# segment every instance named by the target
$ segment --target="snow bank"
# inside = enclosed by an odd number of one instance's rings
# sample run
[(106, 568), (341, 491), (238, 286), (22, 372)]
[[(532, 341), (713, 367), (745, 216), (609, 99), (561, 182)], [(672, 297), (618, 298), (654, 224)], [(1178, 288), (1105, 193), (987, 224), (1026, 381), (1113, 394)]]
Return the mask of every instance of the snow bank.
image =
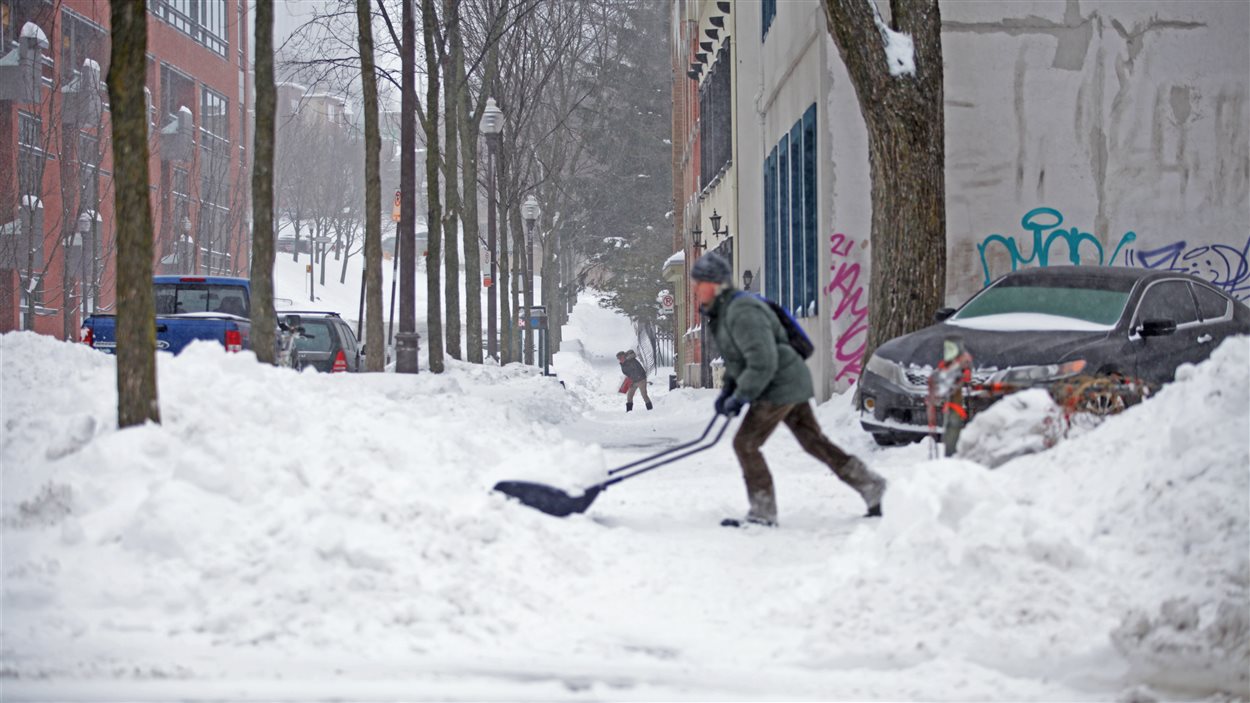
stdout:
[[(557, 521), (510, 502), (489, 490), (499, 478), (546, 477), (572, 487), (601, 477), (605, 467), (598, 448), (569, 442), (554, 427), (578, 415), (581, 405), (554, 381), (517, 365), (502, 369), (451, 362), (446, 375), (303, 374), (258, 364), (252, 354), (227, 354), (216, 344), (196, 343), (179, 356), (157, 355), (162, 424), (116, 430), (115, 358), (39, 335), (15, 332), (0, 336), (3, 392), (4, 658), (7, 676), (108, 676), (117, 665), (153, 676), (186, 676), (187, 653), (207, 648), (264, 645), (289, 654), (300, 647), (355, 657), (362, 637), (380, 647), (438, 649), (444, 636), (464, 641), (529, 625), (552, 605), (541, 585), (554, 575), (575, 580), (586, 575), (584, 567), (564, 577), (584, 518)], [(210, 673), (221, 664), (207, 659), (197, 673)], [(184, 656), (153, 659), (172, 647)]]
[[(1177, 380), (1151, 399), (1046, 452), (1021, 457), (992, 472), (960, 457), (922, 463), (891, 470), (881, 525), (859, 527), (804, 587), (813, 625), (804, 648), (813, 665), (853, 659), (892, 665), (963, 661), (1028, 676), (1082, 683), (1122, 675), (1126, 681), (1165, 686), (1183, 679), (1188, 691), (1250, 694), (1244, 678), (1229, 673), (1250, 671), (1243, 626), (1225, 613), (1250, 611), (1250, 340), (1239, 337), (1223, 344), (1205, 364), (1181, 368)], [(1165, 617), (1162, 627), (1147, 617), (1177, 599), (1194, 605), (1208, 628), (1199, 635)], [(1181, 648), (1169, 630), (1190, 632)], [(1130, 665), (1111, 654), (1112, 636)]]
[(1064, 435), (1065, 422), (1062, 409), (1054, 402), (1047, 390), (1038, 388), (1023, 391), (1009, 395), (974, 417), (960, 434), (957, 455), (992, 468), (1023, 455), (1039, 452), (1054, 446)]

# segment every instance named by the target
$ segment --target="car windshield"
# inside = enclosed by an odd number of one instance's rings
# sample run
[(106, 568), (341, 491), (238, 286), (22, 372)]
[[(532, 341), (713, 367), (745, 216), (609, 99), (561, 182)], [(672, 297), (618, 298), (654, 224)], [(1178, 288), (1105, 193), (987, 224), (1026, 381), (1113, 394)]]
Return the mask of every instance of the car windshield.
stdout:
[(329, 328), (329, 322), (325, 320), (303, 319), (300, 323), (304, 330), (304, 335), (298, 338), (296, 346), (300, 352), (330, 352), (333, 341), (332, 334)]
[(240, 286), (210, 285), (206, 283), (180, 283), (155, 284), (155, 297), (156, 311), (158, 315), (212, 312), (247, 317), (249, 313), (246, 290)]
[(1039, 285), (1037, 280), (1024, 285), (1014, 283), (1008, 278), (981, 293), (963, 307), (952, 319), (965, 320), (995, 315), (1025, 314), (1044, 315), (1067, 318), (1100, 325), (1113, 325), (1120, 319), (1131, 291), (1131, 286), (1105, 284), (1082, 281), (1080, 285)]

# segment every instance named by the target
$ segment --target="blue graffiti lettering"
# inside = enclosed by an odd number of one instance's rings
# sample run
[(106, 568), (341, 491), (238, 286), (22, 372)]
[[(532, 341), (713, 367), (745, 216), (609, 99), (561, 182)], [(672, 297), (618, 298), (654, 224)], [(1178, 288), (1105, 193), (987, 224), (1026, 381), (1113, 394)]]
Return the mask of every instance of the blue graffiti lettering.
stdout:
[[(992, 278), (986, 254), (988, 248), (996, 242), (1002, 245), (1010, 256), (1012, 272), (1018, 270), (1022, 264), (1036, 263), (1040, 267), (1050, 266), (1051, 248), (1057, 240), (1062, 240), (1067, 246), (1069, 262), (1074, 265), (1088, 264), (1097, 265), (1113, 262), (1124, 246), (1135, 240), (1137, 235), (1131, 231), (1125, 232), (1110, 259), (1105, 259), (1102, 245), (1095, 236), (1076, 227), (1061, 229), (1064, 217), (1057, 209), (1046, 207), (1038, 207), (1026, 213), (1021, 221), (1022, 228), (1032, 233), (1032, 250), (1027, 256), (1022, 254), (1015, 238), (1009, 238), (997, 233), (989, 235), (977, 246), (983, 270), (985, 286), (989, 284)], [(1082, 245), (1087, 243), (1092, 246), (1097, 255), (1097, 262), (1082, 260)], [(1044, 237), (1048, 229), (1052, 231)]]
[(1124, 265), (1191, 274), (1223, 290), (1231, 296), (1242, 301), (1250, 300), (1250, 235), (1240, 250), (1232, 246), (1223, 244), (1190, 246), (1183, 240), (1148, 250), (1125, 250)]

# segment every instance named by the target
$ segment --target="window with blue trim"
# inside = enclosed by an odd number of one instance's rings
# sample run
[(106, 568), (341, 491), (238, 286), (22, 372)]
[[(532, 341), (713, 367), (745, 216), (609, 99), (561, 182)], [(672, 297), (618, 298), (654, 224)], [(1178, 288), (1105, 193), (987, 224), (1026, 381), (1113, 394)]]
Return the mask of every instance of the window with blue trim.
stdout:
[(762, 30), (761, 41), (763, 42), (767, 35), (776, 14), (776, 4), (777, 0), (762, 0), (761, 4), (762, 20)]
[(762, 288), (767, 296), (782, 305), (796, 317), (811, 317), (817, 314), (818, 289), (817, 250), (817, 217), (818, 209), (816, 107), (814, 103), (772, 149), (764, 164), (764, 280)]

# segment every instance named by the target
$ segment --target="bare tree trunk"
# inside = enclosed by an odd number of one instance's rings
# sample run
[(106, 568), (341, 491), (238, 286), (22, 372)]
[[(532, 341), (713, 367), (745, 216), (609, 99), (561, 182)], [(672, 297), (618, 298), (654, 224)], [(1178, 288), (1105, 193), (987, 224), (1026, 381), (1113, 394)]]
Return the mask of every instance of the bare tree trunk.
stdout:
[(529, 301), (529, 292), (522, 294), (522, 287), (527, 281), (527, 257), (525, 251), (525, 231), (519, 207), (509, 208), (507, 217), (513, 237), (512, 245), (514, 249), (511, 290), (513, 307), (516, 312), (513, 324), (517, 325), (519, 320), (526, 319), (523, 333), (518, 327), (514, 327), (513, 340), (515, 347), (513, 351), (514, 359), (532, 365), (532, 355), (525, 354), (530, 348), (532, 330), (528, 323)]
[[(459, 92), (464, 89), (456, 81), (455, 65), (458, 61), (454, 54), (456, 49), (452, 46), (451, 70), (443, 77), (446, 83), (444, 132), (445, 136), (445, 148), (443, 154), (445, 164), (444, 179), (446, 198), (445, 214), (443, 224), (444, 236), (442, 242), (444, 247), (446, 311), (446, 347), (448, 355), (456, 359), (462, 359), (461, 344), (461, 326), (459, 280), (460, 267), (458, 214), (460, 207), (458, 192), (458, 125)], [(459, 31), (459, 0), (444, 0), (444, 22), (449, 31)]]
[(460, 202), (462, 213), (464, 265), (465, 275), (464, 298), (466, 316), (467, 360), (472, 363), (483, 363), (481, 295), (481, 247), (479, 243), (477, 197), (477, 142), (478, 138), (477, 115), (469, 108), (469, 88), (467, 81), (461, 26), (459, 22), (450, 28), (451, 51), (456, 91), (457, 112), (463, 159), (462, 192)]
[(416, 271), (415, 226), (416, 175), (415, 160), (416, 137), (414, 117), (416, 113), (415, 70), (415, 35), (414, 0), (403, 0), (402, 12), (401, 71), (401, 160), (400, 189), (402, 193), (400, 221), (397, 234), (400, 264), (399, 334), (396, 338), (396, 373), (417, 373), (418, 368), (415, 355), (410, 356), (401, 348), (407, 336), (415, 334), (415, 279)]
[(143, 93), (145, 81), (147, 36), (147, 3), (143, 0), (114, 0), (111, 5), (111, 57), (108, 84), (112, 114), (118, 239), (116, 344), (118, 396), (118, 425), (123, 428), (151, 421), (160, 423), (157, 389), (155, 349), (155, 305), (152, 275), (153, 234), (148, 185), (149, 181), (146, 104)]
[(515, 362), (513, 341), (515, 324), (510, 297), (511, 266), (508, 239), (507, 213), (506, 208), (498, 219), (500, 230), (497, 242), (499, 249), (497, 260), (499, 271), (499, 279), (495, 284), (499, 298), (500, 366)]
[(824, 0), (828, 28), (849, 71), (868, 130), (873, 215), (871, 236), (870, 329), (864, 358), (887, 340), (931, 324), (933, 313), (944, 304), (946, 265), (943, 87), (941, 21), (938, 0), (891, 0), (892, 31), (910, 34), (914, 43), (914, 74), (892, 75), (884, 51), (887, 29), (874, 4), (860, 0)]
[(546, 334), (549, 356), (557, 349), (560, 341), (561, 305), (558, 299), (559, 273), (556, 251), (557, 232), (553, 231), (543, 238), (540, 269), (542, 276), (542, 301), (546, 309), (548, 320), (548, 329)]
[(438, 141), (438, 128), (440, 81), (438, 56), (435, 43), (438, 19), (435, 10), (433, 0), (422, 0), (422, 18), (427, 71), (426, 80), (427, 89), (425, 130), (428, 213), (427, 278), (427, 317), (429, 364), (431, 373), (442, 373), (444, 369), (444, 353), (440, 275), (441, 249), (440, 224), (442, 217), (439, 184), (440, 157)]
[(74, 273), (70, 265), (70, 252), (77, 230), (77, 221), (76, 210), (80, 162), (78, 152), (78, 125), (65, 122), (63, 116), (61, 147), (60, 187), (62, 198), (62, 218), (61, 225), (63, 241), (61, 250), (62, 262), (62, 302), (61, 309), (63, 341), (74, 340), (77, 329), (71, 316), (74, 311), (69, 302), (73, 299)]
[(255, 116), (252, 183), (252, 199), (253, 209), (250, 316), (252, 348), (260, 362), (272, 364), (276, 362), (276, 314), (274, 308), (274, 292), (273, 271), (275, 258), (273, 169), (275, 149), (275, 125), (276, 93), (273, 62), (273, 3), (259, 2), (256, 9), (254, 54), (255, 58)]
[(365, 135), (365, 280), (365, 346), (371, 353), (366, 354), (366, 371), (382, 372), (385, 364), (385, 346), (382, 313), (381, 184), (380, 169), (380, 142), (377, 81), (374, 59), (374, 45), (372, 29), (371, 0), (357, 0), (357, 17), (362, 68), (362, 83)]

